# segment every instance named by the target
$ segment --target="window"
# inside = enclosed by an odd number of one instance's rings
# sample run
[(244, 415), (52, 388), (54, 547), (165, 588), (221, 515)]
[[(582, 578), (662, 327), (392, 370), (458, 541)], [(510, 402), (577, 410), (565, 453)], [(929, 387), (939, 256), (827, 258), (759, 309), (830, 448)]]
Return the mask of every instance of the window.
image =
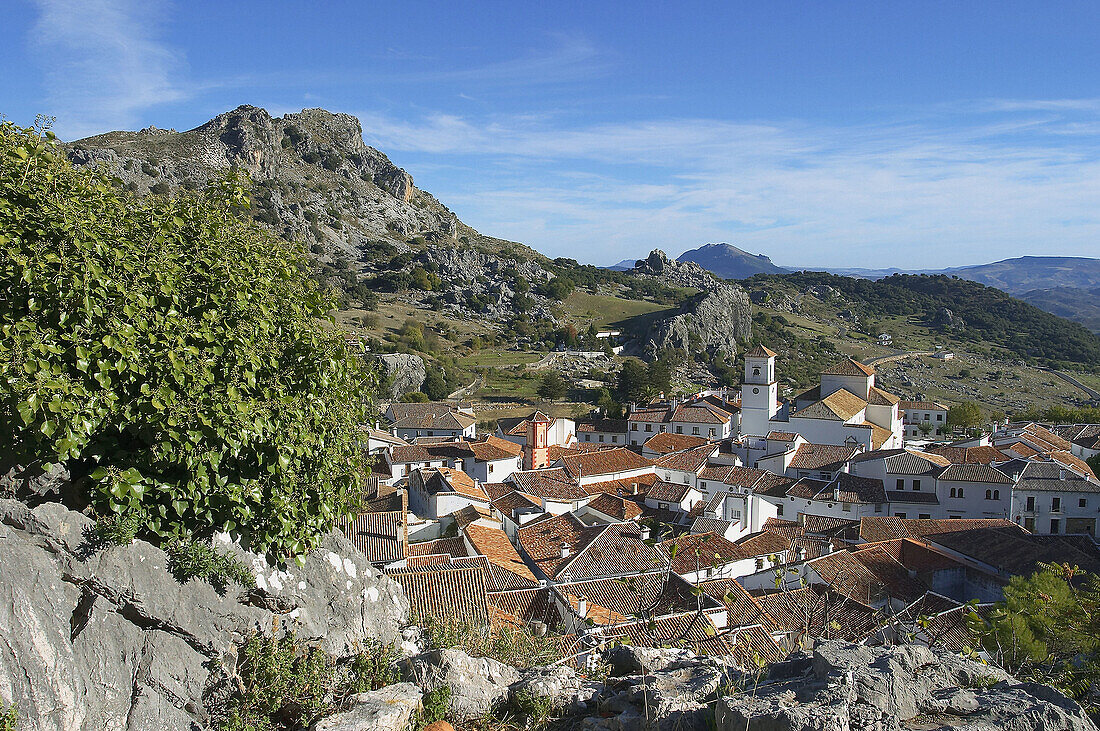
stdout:
[(665, 425), (661, 425), (660, 428), (660, 432), (663, 433), (667, 430), (666, 429)]
[(1060, 497), (1053, 497), (1052, 499), (1051, 512), (1060, 512), (1061, 508), (1061, 501)]
[(428, 436), (434, 436), (434, 432), (433, 430), (429, 430), (427, 433)]
[(676, 433), (678, 434), (682, 434), (683, 432), (683, 428), (681, 425), (677, 425), (676, 428)]
[(646, 424), (645, 429), (646, 432), (652, 432), (652, 425), (650, 424)]
[(617, 443), (617, 435), (612, 435), (611, 440), (612, 438), (612, 443)]
[(700, 427), (693, 427), (692, 430), (692, 434), (695, 435), (699, 435), (700, 431)]
[(897, 479), (896, 482), (896, 489), (900, 491), (900, 490), (904, 490), (904, 479)]
[(918, 479), (914, 479), (912, 488), (915, 492), (920, 490), (920, 480)]
[(758, 367), (754, 367), (753, 370), (753, 376), (760, 376), (760, 368)]
[(842, 504), (842, 510), (845, 512), (851, 512), (852, 508), (851, 502), (850, 504), (846, 502)]
[(1028, 517), (1024, 519), (1024, 528), (1030, 532), (1034, 532), (1035, 528), (1035, 517)]
[(985, 492), (985, 499), (987, 500), (991, 500), (992, 498), (992, 491), (987, 489)]
[(993, 499), (995, 500), (999, 500), (1000, 498), (999, 494), (999, 490), (994, 490), (993, 493)]
[(709, 429), (709, 437), (713, 438), (714, 437), (716, 436), (716, 431), (714, 428), (710, 428), (712, 429)]
[(937, 422), (942, 422), (943, 418), (943, 415), (941, 414), (937, 414), (936, 417)]
[(957, 497), (961, 498), (964, 497), (964, 489), (962, 488), (958, 488), (957, 491)]
[(1059, 519), (1051, 519), (1050, 524), (1050, 533), (1055, 534), (1059, 533), (1060, 527), (1060, 523)]
[(492, 473), (494, 469), (494, 465), (490, 462), (489, 461), (487, 470), (490, 474)]
[(955, 488), (951, 488), (950, 491), (949, 495), (952, 499), (953, 498), (957, 497)]
[(1031, 496), (1026, 498), (1026, 511), (1035, 511), (1035, 497)]
[(875, 513), (879, 513), (883, 512), (883, 504), (879, 503), (878, 503), (876, 504), (875, 505)]
[(755, 567), (758, 572), (764, 568), (764, 560), (761, 558), (757, 558), (755, 562)]
[(665, 510), (669, 509), (669, 503), (665, 503), (659, 502), (658, 505), (659, 509), (661, 509)]
[(926, 520), (930, 519), (930, 514), (919, 514), (919, 519)]
[(603, 442), (605, 441), (605, 436), (602, 434), (601, 433), (598, 437), (598, 441), (602, 443)]
[(591, 435), (587, 434), (585, 434), (584, 437), (584, 441), (589, 442), (591, 439)]
[(1079, 508), (1086, 508), (1087, 506), (1087, 499), (1085, 498), (1080, 498), (1079, 501)]
[(638, 424), (636, 423), (632, 423), (631, 426), (631, 430), (633, 431), (637, 431), (638, 429)]
[(902, 512), (897, 512), (899, 513), (895, 513), (895, 517), (902, 519), (906, 519), (906, 513)]
[(780, 503), (781, 504), (777, 504), (777, 516), (783, 516), (784, 512), (784, 505)]

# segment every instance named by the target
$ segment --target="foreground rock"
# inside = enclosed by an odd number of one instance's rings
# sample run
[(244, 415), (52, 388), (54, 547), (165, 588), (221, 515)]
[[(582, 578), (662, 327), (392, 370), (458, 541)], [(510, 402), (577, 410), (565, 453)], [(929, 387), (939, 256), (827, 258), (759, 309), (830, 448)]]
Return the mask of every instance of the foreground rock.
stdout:
[(473, 658), (463, 651), (451, 648), (426, 652), (403, 661), (401, 667), (406, 680), (415, 683), (426, 693), (447, 685), (451, 692), (448, 717), (453, 720), (471, 720), (480, 718), (504, 705), (510, 697), (510, 687), (520, 680), (520, 673), (514, 668), (489, 658)]
[(259, 589), (220, 596), (211, 586), (195, 581), (179, 584), (166, 570), (166, 554), (145, 542), (99, 549), (90, 539), (91, 519), (53, 502), (32, 509), (14, 500), (0, 500), (0, 691), (15, 702), (23, 729), (80, 731), (206, 728), (208, 703), (229, 693), (238, 647), (251, 633), (288, 625), (339, 657), (355, 651), (369, 638), (393, 641), (407, 612), (407, 602), (396, 583), (376, 573), (363, 556), (341, 536), (332, 535), (300, 568), (281, 572), (257, 557), (251, 557)]
[(922, 646), (871, 648), (834, 641), (818, 643), (810, 658), (802, 654), (772, 667), (771, 679), (755, 689), (719, 701), (714, 715), (718, 731), (835, 731), (922, 729), (967, 729), (971, 731), (1095, 731), (1096, 727), (1076, 702), (1047, 686), (1018, 682), (1004, 672), (949, 653), (937, 654)]
[(374, 731), (405, 731), (410, 728), (422, 707), (422, 695), (418, 687), (411, 683), (399, 683), (374, 691), (355, 695), (348, 700), (347, 709), (339, 713), (319, 721), (311, 727), (311, 731), (363, 731), (367, 729)]

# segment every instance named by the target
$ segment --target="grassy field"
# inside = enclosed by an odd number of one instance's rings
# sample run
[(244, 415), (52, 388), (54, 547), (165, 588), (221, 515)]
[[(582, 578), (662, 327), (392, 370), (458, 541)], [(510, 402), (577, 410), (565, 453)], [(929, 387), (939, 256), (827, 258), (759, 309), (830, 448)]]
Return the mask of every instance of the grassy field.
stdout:
[(631, 300), (613, 296), (595, 294), (579, 290), (573, 292), (563, 303), (564, 312), (567, 318), (580, 331), (594, 323), (598, 330), (613, 327), (621, 328), (637, 318), (647, 315), (674, 310), (674, 307), (641, 300)]

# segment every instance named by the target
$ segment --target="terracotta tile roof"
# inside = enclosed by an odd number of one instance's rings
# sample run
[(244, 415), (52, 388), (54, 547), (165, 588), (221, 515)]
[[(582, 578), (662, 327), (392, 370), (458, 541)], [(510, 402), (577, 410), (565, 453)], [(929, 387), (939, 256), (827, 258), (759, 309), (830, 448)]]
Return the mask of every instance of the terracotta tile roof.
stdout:
[(829, 591), (822, 587), (805, 587), (789, 591), (769, 593), (756, 596), (756, 601), (781, 628), (792, 635), (795, 645), (800, 637), (839, 639), (850, 641), (861, 639), (878, 626), (880, 613), (871, 607), (836, 592)]
[[(935, 445), (924, 448), (924, 452), (942, 457), (952, 463), (990, 464), (1007, 460), (1009, 456), (1004, 454), (1000, 449), (990, 446), (968, 447), (958, 447), (946, 445)], [(1026, 445), (1018, 443), (1031, 454), (1037, 453)]]
[(476, 626), (488, 624), (488, 612), (484, 571), (479, 567), (442, 567), (386, 572), (402, 586), (410, 604), (410, 620), (421, 623), (431, 620), (449, 623), (462, 623)]
[(764, 610), (754, 597), (746, 591), (736, 579), (728, 578), (699, 582), (696, 586), (708, 595), (723, 603), (728, 612), (728, 626), (735, 627), (759, 624), (771, 628), (778, 628), (777, 624)]
[[(753, 556), (734, 543), (712, 532), (697, 534), (688, 534), (664, 541), (659, 544), (670, 556), (670, 566), (675, 573), (682, 574), (700, 571), (712, 566), (722, 566), (731, 562), (753, 558)], [(677, 547), (675, 556), (671, 556), (673, 546)]]
[(658, 479), (655, 474), (643, 474), (632, 477), (615, 480), (607, 480), (585, 484), (583, 488), (589, 495), (602, 494), (618, 495), (620, 491), (625, 495), (644, 495)]
[(498, 437), (492, 434), (488, 434), (482, 439), (483, 443), (488, 444), (506, 451), (515, 456), (521, 456), (523, 449), (521, 446), (509, 440)]
[(843, 388), (826, 397), (791, 414), (791, 417), (844, 421), (850, 420), (865, 409), (867, 402)]
[(759, 357), (770, 358), (777, 357), (777, 354), (773, 351), (762, 345), (756, 345), (745, 353), (745, 357)]
[(987, 528), (1007, 528), (1008, 530), (1022, 533), (1023, 529), (1010, 521), (1002, 519), (908, 519), (889, 516), (860, 518), (860, 538), (868, 543), (898, 538), (921, 538), (941, 534), (970, 531)]
[(523, 492), (544, 499), (568, 502), (584, 499), (588, 494), (565, 469), (560, 467), (547, 469), (516, 471), (511, 474), (508, 480)]
[(469, 525), (462, 529), (464, 534), (477, 553), (486, 557), (490, 563), (507, 571), (527, 581), (537, 584), (537, 580), (518, 553), (503, 530), (475, 525)]
[(683, 403), (676, 406), (671, 417), (671, 422), (709, 424), (719, 425), (729, 422), (732, 417), (731, 413), (705, 401), (699, 401)]
[(924, 540), (932, 544), (966, 556), (973, 560), (992, 567), (1006, 575), (1030, 575), (1038, 569), (1039, 563), (1068, 563), (1094, 575), (1100, 573), (1100, 550), (1090, 536), (1060, 535), (1031, 535), (1014, 526), (1011, 528), (980, 528), (967, 532), (958, 532), (926, 536)]
[(1049, 445), (1050, 449), (1063, 450), (1067, 450), (1071, 449), (1071, 443), (1067, 440), (1061, 437), (1049, 430), (1037, 424), (1032, 423), (1027, 425), (1022, 431), (1034, 440), (1042, 442), (1041, 446)]
[(887, 502), (882, 481), (874, 478), (859, 477), (846, 473), (840, 473), (829, 483), (824, 492), (814, 498), (820, 500), (829, 500), (834, 499), (840, 502), (867, 504), (875, 504)]
[(595, 497), (588, 503), (588, 507), (602, 513), (615, 520), (635, 520), (641, 516), (642, 510), (636, 502), (606, 493), (601, 493)]
[(860, 452), (860, 447), (804, 443), (799, 445), (789, 465), (790, 469), (803, 470), (821, 470), (833, 472), (838, 470)]
[(476, 418), (456, 410), (453, 405), (435, 402), (419, 404), (403, 404), (397, 403), (391, 404), (387, 411), (388, 418), (390, 418), (392, 428), (421, 429), (463, 430), (476, 422)]
[(513, 590), (488, 593), (487, 598), (489, 605), (516, 619), (523, 624), (528, 624), (534, 621), (544, 622), (550, 629), (557, 629), (561, 624), (561, 617), (556, 605), (551, 599), (550, 588), (534, 588), (536, 589)]
[(628, 422), (657, 423), (668, 423), (671, 419), (672, 409), (668, 406), (661, 406), (657, 407), (645, 407), (633, 410), (628, 416)]
[(912, 448), (897, 448), (886, 450), (874, 450), (860, 454), (851, 461), (857, 464), (870, 461), (882, 460), (885, 464), (885, 469), (888, 474), (916, 475), (931, 474), (938, 468), (946, 466), (951, 463), (949, 459), (939, 454), (923, 452)]
[(803, 527), (806, 533), (822, 535), (836, 535), (846, 531), (858, 534), (860, 524), (859, 520), (841, 518), (837, 517), (803, 514)]
[(839, 551), (808, 561), (806, 565), (812, 568), (824, 583), (832, 589), (859, 602), (872, 605), (889, 598), (897, 598), (910, 602), (925, 592), (927, 588), (909, 577), (907, 570), (885, 550), (873, 547), (861, 552)]
[(951, 464), (941, 469), (937, 475), (937, 479), (944, 481), (1003, 484), (1013, 485), (1014, 480), (999, 470), (986, 464), (963, 463), (965, 464)]
[[(524, 552), (546, 576), (553, 578), (587, 545), (603, 532), (605, 526), (587, 526), (571, 513), (567, 513), (526, 525), (517, 529), (517, 538)], [(561, 557), (562, 544), (569, 544), (570, 552), (568, 557)]]
[(1067, 451), (1058, 450), (1050, 452), (1047, 456), (1051, 460), (1059, 463), (1077, 472), (1079, 476), (1087, 478), (1096, 477), (1087, 462)]
[(767, 434), (765, 438), (770, 441), (776, 441), (791, 442), (797, 439), (798, 435), (793, 433), (778, 431), (772, 431)]
[(700, 533), (713, 532), (723, 536), (734, 524), (733, 521), (704, 517), (697, 517), (692, 524), (690, 531), (692, 533)]
[(493, 520), (493, 516), (489, 507), (480, 505), (469, 504), (459, 509), (454, 511), (447, 516), (454, 520), (460, 528), (478, 521), (482, 519)]
[(708, 462), (718, 451), (718, 445), (709, 443), (694, 448), (665, 454), (657, 458), (655, 462), (656, 466), (666, 469), (693, 473), (697, 473), (706, 466)]
[(652, 621), (646, 620), (632, 622), (606, 628), (602, 633), (606, 638), (626, 637), (633, 646), (670, 646), (687, 648), (699, 654), (724, 655), (732, 654), (732, 650), (719, 634), (711, 619), (706, 613), (690, 612), (658, 618)]
[(939, 505), (940, 502), (935, 492), (910, 491), (911, 492), (891, 490), (886, 492), (888, 500), (893, 503), (901, 503), (917, 505)]
[(513, 490), (498, 498), (491, 503), (492, 507), (501, 513), (511, 517), (514, 510), (541, 509), (541, 504), (534, 496), (530, 496), (518, 491)]
[[(503, 447), (497, 444), (485, 442), (469, 442), (468, 446), (473, 455), (476, 460), (486, 462), (517, 458), (518, 452)], [(498, 440), (505, 443), (507, 440)], [(512, 445), (517, 447), (520, 445)]]
[(724, 484), (746, 488), (751, 488), (758, 484), (762, 478), (769, 474), (767, 470), (744, 467), (735, 467), (729, 473), (724, 481)]
[(444, 555), (463, 557), (469, 554), (465, 543), (461, 537), (453, 537), (451, 538), (443, 538), (409, 544), (408, 555), (413, 556)]
[[(777, 496), (781, 497), (786, 495), (789, 488), (796, 483), (795, 478), (775, 474), (768, 472), (764, 473), (752, 488), (752, 491), (757, 494), (769, 496)], [(728, 480), (726, 484), (730, 484)]]
[(849, 357), (834, 364), (821, 373), (823, 375), (852, 376), (870, 376), (875, 374), (875, 369), (858, 361)]
[(526, 436), (527, 431), (528, 419), (520, 417), (506, 417), (497, 420), (498, 429), (504, 434), (512, 436)]
[(727, 465), (708, 465), (698, 474), (698, 479), (702, 481), (710, 481), (722, 483), (728, 478), (734, 467)]
[(778, 663), (788, 655), (775, 641), (771, 634), (770, 626), (756, 625), (736, 627), (721, 638), (730, 649), (730, 653), (742, 667), (753, 667), (757, 657), (767, 663)]
[(644, 449), (662, 454), (698, 447), (706, 444), (707, 440), (703, 437), (679, 434), (675, 434), (668, 432), (661, 432), (649, 438), (643, 445)]
[(774, 532), (791, 539), (803, 535), (805, 531), (805, 527), (797, 521), (791, 520), (787, 520), (776, 517), (768, 517), (763, 526), (763, 531)]
[(438, 461), (443, 458), (440, 456), (433, 456), (426, 446), (418, 445), (396, 445), (390, 448), (390, 462), (393, 464), (404, 464), (422, 462)]
[(627, 420), (623, 419), (591, 418), (579, 419), (575, 421), (577, 433), (588, 432), (595, 432), (619, 434), (623, 434), (627, 432), (628, 426)]
[(467, 474), (460, 470), (444, 467), (435, 467), (433, 468), (421, 468), (417, 470), (424, 480), (425, 489), (434, 494), (441, 494), (454, 493), (473, 499), (488, 502), (489, 498), (485, 491)]
[(677, 483), (667, 482), (663, 480), (657, 480), (649, 490), (646, 496), (648, 499), (660, 502), (677, 503), (684, 499), (690, 489), (692, 489), (690, 485)]
[(872, 449), (879, 449), (891, 439), (894, 435), (890, 430), (870, 422), (864, 421), (857, 426), (871, 430), (872, 436), (871, 441)]
[[(553, 589), (564, 597), (583, 598), (621, 617), (616, 622), (630, 621), (637, 615), (648, 612), (658, 615), (664, 615), (696, 609), (697, 603), (691, 585), (678, 576), (665, 574), (661, 572), (649, 572), (628, 577), (622, 580), (615, 578), (603, 578), (577, 582), (557, 584)], [(720, 603), (708, 601), (708, 608), (720, 608)]]
[(345, 521), (340, 526), (343, 533), (367, 558), (373, 564), (383, 564), (397, 561), (405, 557), (406, 536), (405, 531), (405, 511), (391, 511), (389, 512), (366, 512)]
[(1011, 452), (1020, 457), (1026, 458), (1040, 454), (1039, 450), (1033, 448), (1029, 445), (1019, 441), (1007, 446), (1003, 446), (997, 451), (1002, 452)]
[(579, 580), (645, 572), (667, 565), (667, 560), (657, 547), (646, 543), (640, 539), (638, 525), (631, 523), (618, 523), (604, 526), (592, 540), (581, 546), (566, 564), (559, 567), (556, 578), (563, 580)]
[(890, 393), (878, 387), (872, 386), (870, 390), (868, 403), (873, 405), (888, 406), (894, 405), (900, 403), (900, 397)]
[(781, 553), (789, 549), (791, 544), (790, 539), (779, 533), (768, 530), (763, 530), (744, 537), (738, 540), (736, 544), (747, 556), (756, 558)]
[(569, 475), (575, 478), (612, 474), (620, 472), (644, 469), (652, 466), (653, 462), (625, 448), (616, 448), (608, 450), (563, 456), (561, 461)]
[(1023, 463), (1022, 469), (1018, 468), (1019, 462), (1007, 463), (1001, 466), (1003, 471), (1020, 472), (1016, 490), (1023, 491), (1086, 492), (1100, 492), (1100, 481), (1094, 476), (1086, 476), (1060, 462), (1054, 461), (1036, 461), (1034, 458)]

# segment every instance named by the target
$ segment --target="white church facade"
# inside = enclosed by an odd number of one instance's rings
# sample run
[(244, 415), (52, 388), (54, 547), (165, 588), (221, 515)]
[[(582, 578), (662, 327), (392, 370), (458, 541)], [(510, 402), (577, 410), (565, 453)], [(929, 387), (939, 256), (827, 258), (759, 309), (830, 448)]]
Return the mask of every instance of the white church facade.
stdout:
[(762, 346), (756, 346), (745, 354), (744, 379), (741, 392), (741, 436), (763, 437), (774, 431), (798, 434), (813, 444), (860, 446), (866, 450), (898, 448), (902, 446), (903, 426), (898, 397), (875, 386), (875, 370), (849, 357), (822, 372), (820, 385), (795, 396), (793, 404), (780, 404), (776, 374), (776, 353)]

